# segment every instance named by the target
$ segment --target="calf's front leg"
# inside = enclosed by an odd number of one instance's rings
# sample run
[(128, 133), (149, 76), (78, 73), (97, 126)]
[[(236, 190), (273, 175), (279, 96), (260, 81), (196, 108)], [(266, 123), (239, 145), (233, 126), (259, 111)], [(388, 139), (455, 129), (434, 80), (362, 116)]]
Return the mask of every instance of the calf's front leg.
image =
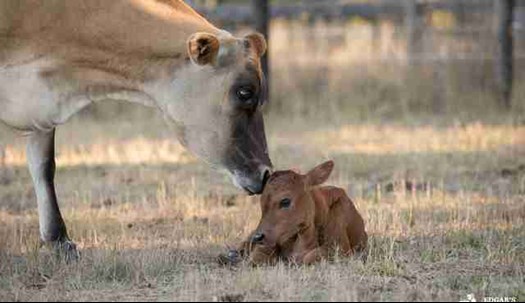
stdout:
[(55, 130), (47, 132), (35, 132), (30, 135), (27, 146), (27, 155), (30, 173), (32, 177), (36, 195), (38, 207), (40, 236), (42, 241), (47, 244), (51, 244), (57, 252), (64, 256), (67, 261), (76, 260), (78, 256), (75, 243), (71, 242), (68, 236), (65, 224), (61, 215), (57, 201), (54, 183), (55, 167)]
[(318, 247), (306, 253), (302, 259), (302, 264), (305, 265), (310, 265), (318, 262), (322, 260), (326, 257), (326, 250), (321, 247)]
[(240, 243), (235, 249), (231, 249), (226, 256), (219, 256), (221, 263), (228, 264), (235, 264), (240, 263), (242, 259), (246, 259), (250, 264), (255, 265), (272, 264), (276, 262), (278, 257), (274, 248), (268, 247), (263, 244), (259, 244), (253, 243), (253, 236), (256, 232), (254, 230), (246, 240)]
[(277, 253), (274, 248), (262, 245), (256, 245), (251, 251), (249, 255), (248, 262), (252, 265), (256, 266), (263, 265), (272, 265), (278, 262), (278, 257)]

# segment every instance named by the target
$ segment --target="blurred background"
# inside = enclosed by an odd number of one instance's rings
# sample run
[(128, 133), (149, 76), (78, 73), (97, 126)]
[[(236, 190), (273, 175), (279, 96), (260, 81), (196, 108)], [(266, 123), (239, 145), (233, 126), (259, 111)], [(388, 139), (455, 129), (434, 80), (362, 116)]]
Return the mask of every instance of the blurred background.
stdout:
[[(234, 32), (255, 28), (264, 32), (264, 23), (268, 23), (271, 90), (271, 116), (282, 114), (287, 117), (296, 116), (317, 119), (328, 116), (331, 121), (395, 120), (436, 119), (446, 117), (463, 120), (488, 118), (499, 112), (511, 110), (522, 117), (525, 103), (520, 97), (523, 93), (523, 63), (525, 35), (525, 1), (460, 0), (396, 0), (258, 1), (196, 0), (192, 2), (196, 9), (220, 26)], [(267, 8), (268, 14), (261, 14)]]
[(195, 0), (190, 3), (200, 12), (216, 24), (233, 32), (240, 32), (255, 28), (269, 36), (269, 44), (271, 95), (270, 116), (305, 117), (324, 122), (327, 117), (332, 122), (357, 122), (376, 120), (426, 121), (446, 118), (466, 120), (489, 119), (504, 111), (510, 110), (522, 119), (524, 108), (523, 64), (525, 40), (525, 1), (462, 0), (353, 0), (261, 1)]

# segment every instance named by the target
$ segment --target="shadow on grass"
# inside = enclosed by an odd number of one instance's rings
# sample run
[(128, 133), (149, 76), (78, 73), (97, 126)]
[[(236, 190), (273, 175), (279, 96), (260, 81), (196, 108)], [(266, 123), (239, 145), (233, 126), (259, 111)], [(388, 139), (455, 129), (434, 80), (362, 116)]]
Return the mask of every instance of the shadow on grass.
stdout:
[[(76, 166), (57, 168), (55, 180), (59, 202), (62, 207), (78, 206), (88, 204), (95, 207), (108, 204), (112, 205), (124, 199), (128, 202), (142, 202), (146, 197), (146, 200), (155, 200), (160, 186), (164, 186), (168, 191), (182, 193), (190, 193), (196, 195), (207, 195), (211, 193), (240, 194), (238, 190), (232, 186), (227, 176), (201, 163), (178, 164), (168, 163), (156, 165), (141, 164), (133, 165)], [(36, 200), (32, 180), (26, 167), (9, 167), (9, 172), (5, 173), (3, 178), (4, 182), (0, 182), (0, 209), (14, 214), (36, 209)]]

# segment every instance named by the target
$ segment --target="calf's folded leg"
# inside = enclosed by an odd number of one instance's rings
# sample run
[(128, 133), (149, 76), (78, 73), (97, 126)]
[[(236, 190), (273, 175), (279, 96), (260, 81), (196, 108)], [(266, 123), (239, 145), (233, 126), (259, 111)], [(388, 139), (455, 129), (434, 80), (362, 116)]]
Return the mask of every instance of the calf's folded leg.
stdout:
[(312, 250), (305, 254), (302, 260), (302, 264), (306, 265), (310, 265), (320, 261), (326, 258), (326, 251), (323, 247), (319, 247)]
[(256, 245), (250, 253), (249, 258), (249, 263), (253, 265), (270, 265), (274, 264), (278, 261), (278, 257), (276, 253), (275, 249), (262, 245)]

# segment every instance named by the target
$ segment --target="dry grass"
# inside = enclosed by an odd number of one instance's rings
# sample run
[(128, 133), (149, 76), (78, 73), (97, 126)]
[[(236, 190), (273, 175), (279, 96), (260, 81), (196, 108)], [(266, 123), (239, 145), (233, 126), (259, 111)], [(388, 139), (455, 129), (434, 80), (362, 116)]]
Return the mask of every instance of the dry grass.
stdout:
[[(227, 246), (243, 238), (257, 222), (259, 212), (256, 199), (238, 195), (224, 176), (210, 170), (163, 136), (134, 139), (103, 133), (102, 137), (94, 135), (108, 124), (77, 120), (60, 130), (58, 186), (64, 214), (72, 236), (80, 246), (83, 258), (77, 264), (67, 265), (56, 261), (47, 250), (39, 248), (35, 204), (29, 177), (23, 164), (22, 140), (3, 133), (7, 143), (7, 167), (0, 185), (0, 300), (191, 300), (331, 300), (458, 300), (473, 292), (479, 298), (487, 296), (509, 296), (524, 300), (525, 228), (525, 207), (524, 128), (520, 126), (477, 124), (447, 127), (412, 127), (365, 125), (283, 131), (277, 126), (270, 127), (270, 145), (275, 163), (280, 167), (296, 166), (304, 170), (326, 158), (335, 158), (337, 167), (331, 183), (347, 188), (365, 218), (370, 236), (370, 257), (367, 263), (343, 259), (310, 267), (296, 267), (280, 264), (275, 267), (251, 268), (244, 266), (235, 269), (219, 267), (214, 258)], [(111, 125), (116, 134), (126, 133), (127, 124)], [(75, 140), (68, 139), (75, 131), (80, 134)]]

